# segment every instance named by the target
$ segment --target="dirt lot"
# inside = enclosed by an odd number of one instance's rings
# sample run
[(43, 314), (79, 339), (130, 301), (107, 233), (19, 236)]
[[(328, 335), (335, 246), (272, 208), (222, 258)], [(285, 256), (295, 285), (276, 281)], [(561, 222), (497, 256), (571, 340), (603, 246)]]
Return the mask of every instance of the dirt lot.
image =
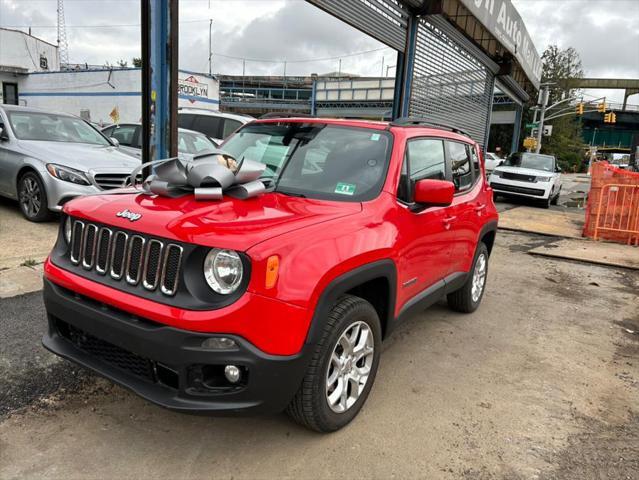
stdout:
[[(50, 362), (41, 350), (42, 365), (12, 364), (25, 378), (63, 387), (53, 394), (6, 415), (0, 424), (0, 478), (335, 478), (550, 479), (639, 479), (639, 333), (639, 312), (639, 273), (532, 256), (525, 251), (550, 240), (546, 237), (500, 232), (492, 260), (487, 293), (481, 308), (471, 316), (452, 313), (442, 303), (406, 323), (386, 344), (377, 381), (367, 404), (355, 422), (342, 431), (329, 435), (314, 434), (294, 425), (284, 416), (249, 418), (207, 418), (172, 413), (149, 404), (122, 389), (88, 374), (71, 383), (67, 378), (79, 375), (76, 368), (65, 362)], [(36, 294), (0, 301), (4, 313), (9, 305), (21, 311), (38, 311)], [(35, 351), (37, 328), (25, 329), (27, 352)], [(19, 319), (3, 317), (3, 329), (20, 330)], [(31, 402), (33, 391), (28, 389), (23, 403)], [(20, 392), (12, 405), (20, 406)], [(3, 344), (11, 342), (5, 333)]]

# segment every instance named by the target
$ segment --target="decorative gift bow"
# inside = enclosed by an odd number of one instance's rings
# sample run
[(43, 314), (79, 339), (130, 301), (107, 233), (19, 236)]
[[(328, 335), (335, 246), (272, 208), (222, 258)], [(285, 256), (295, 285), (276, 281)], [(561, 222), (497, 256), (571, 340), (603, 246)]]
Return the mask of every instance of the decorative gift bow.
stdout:
[[(136, 191), (140, 191), (139, 186), (144, 194), (177, 197), (193, 193), (196, 200), (221, 200), (224, 194), (237, 198), (245, 199), (254, 197), (266, 191), (264, 183), (259, 180), (267, 166), (259, 162), (243, 159), (239, 163), (229, 154), (221, 150), (215, 150), (210, 153), (191, 159), (177, 157), (152, 161), (140, 165), (131, 174), (129, 178), (129, 184), (134, 186)], [(148, 166), (154, 167), (155, 173), (146, 178), (140, 185), (136, 184), (136, 177)]]

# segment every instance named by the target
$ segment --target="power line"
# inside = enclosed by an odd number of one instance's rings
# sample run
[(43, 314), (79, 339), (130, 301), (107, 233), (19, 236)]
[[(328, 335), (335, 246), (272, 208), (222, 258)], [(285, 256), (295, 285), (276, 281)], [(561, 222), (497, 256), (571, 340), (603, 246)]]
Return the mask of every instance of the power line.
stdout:
[[(141, 27), (140, 22), (135, 24), (123, 24), (101, 25), (66, 25), (66, 28), (82, 28), (86, 29), (93, 28), (109, 28), (132, 27)], [(0, 28), (11, 28), (15, 29), (20, 28), (57, 28), (57, 25), (0, 25)], [(182, 24), (204, 22), (208, 22), (208, 20), (185, 20), (178, 23)]]
[(225, 58), (254, 62), (271, 63), (281, 63), (285, 62), (290, 63), (306, 63), (323, 61), (338, 60), (344, 58), (352, 57), (375, 52), (392, 49), (389, 46), (380, 48), (357, 52), (321, 58), (303, 59), (288, 60), (286, 59), (262, 59), (250, 58), (239, 56), (228, 55), (214, 52), (213, 55)]

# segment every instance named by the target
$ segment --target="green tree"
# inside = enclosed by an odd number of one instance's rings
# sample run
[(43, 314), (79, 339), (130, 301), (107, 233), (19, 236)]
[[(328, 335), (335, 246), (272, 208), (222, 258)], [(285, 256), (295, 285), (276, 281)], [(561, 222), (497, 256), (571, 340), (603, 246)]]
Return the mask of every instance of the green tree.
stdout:
[[(567, 88), (564, 80), (571, 78), (582, 78), (584, 74), (580, 57), (577, 51), (571, 47), (562, 49), (555, 45), (549, 45), (542, 55), (543, 68), (542, 77), (542, 83), (553, 83), (549, 87), (549, 105), (568, 98), (575, 98), (580, 91)], [(561, 167), (567, 171), (577, 171), (581, 168), (583, 153), (583, 141), (581, 135), (581, 127), (580, 120), (571, 115), (550, 120), (545, 124), (553, 126), (552, 136), (543, 138), (541, 152), (555, 155)], [(566, 102), (546, 112), (546, 117), (550, 117), (561, 110), (573, 108), (573, 102)]]
[(135, 57), (132, 59), (132, 63), (134, 67), (141, 68), (142, 66), (142, 58), (140, 57)]

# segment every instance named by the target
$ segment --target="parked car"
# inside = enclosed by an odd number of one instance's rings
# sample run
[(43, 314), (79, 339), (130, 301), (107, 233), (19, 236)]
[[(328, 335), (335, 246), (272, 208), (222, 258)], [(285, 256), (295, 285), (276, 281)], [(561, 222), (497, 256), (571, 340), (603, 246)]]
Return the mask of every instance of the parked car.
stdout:
[(248, 116), (195, 108), (180, 108), (178, 111), (178, 126), (185, 129), (192, 130), (203, 133), (218, 145), (236, 130), (243, 125), (253, 120), (253, 118)]
[(77, 196), (91, 194), (120, 186), (140, 161), (119, 151), (113, 143), (87, 122), (76, 116), (19, 106), (1, 105), (0, 110), (0, 195), (18, 200), (21, 211), (28, 220), (38, 222), (47, 220), (52, 212), (58, 212), (67, 201)]
[(177, 198), (128, 194), (77, 199), (64, 205), (65, 216), (57, 242), (45, 265), (44, 298), (50, 326), (42, 341), (47, 349), (96, 371), (157, 404), (180, 411), (220, 413), (288, 412), (293, 419), (311, 429), (327, 433), (345, 426), (357, 415), (373, 386), (381, 354), (381, 343), (403, 320), (445, 297), (453, 311), (472, 312), (479, 307), (485, 288), (489, 257), (495, 240), (498, 216), (481, 162), (480, 146), (463, 133), (409, 119), (389, 124), (380, 122), (307, 118), (258, 120), (243, 127), (225, 142), (223, 149), (234, 157), (263, 162), (269, 167), (264, 173), (267, 191), (244, 200), (229, 196), (217, 201), (197, 200), (191, 193)]
[[(102, 133), (106, 136), (116, 140), (121, 149), (130, 154), (140, 158), (141, 156), (141, 123), (124, 123), (117, 125), (112, 125), (102, 129)], [(219, 147), (205, 135), (199, 132), (178, 128), (178, 152), (194, 155), (199, 155), (216, 150)]]
[(487, 152), (485, 155), (485, 169), (487, 173), (491, 173), (494, 169), (502, 164), (506, 160), (501, 158), (495, 153)]
[(493, 188), (495, 195), (511, 196), (527, 198), (542, 202), (543, 206), (547, 208), (552, 204), (556, 204), (562, 188), (561, 171), (554, 156), (530, 153), (514, 153), (502, 165), (494, 169), (489, 179), (490, 186)]

